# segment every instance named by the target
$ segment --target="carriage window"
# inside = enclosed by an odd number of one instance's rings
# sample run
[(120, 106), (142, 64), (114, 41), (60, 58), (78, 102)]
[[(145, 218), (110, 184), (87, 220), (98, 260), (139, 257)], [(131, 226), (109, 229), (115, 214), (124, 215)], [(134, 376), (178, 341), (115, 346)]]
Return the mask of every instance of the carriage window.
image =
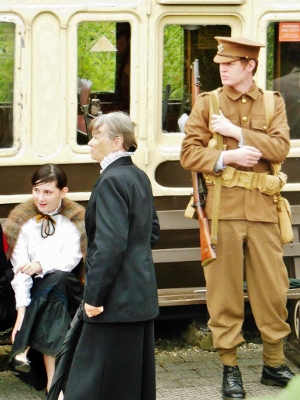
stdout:
[(282, 95), (285, 101), (288, 121), (290, 128), (290, 135), (291, 139), (300, 139), (300, 50), (300, 22), (274, 22), (269, 24), (268, 29), (267, 83), (267, 88), (271, 90), (278, 90)]
[(231, 27), (223, 25), (208, 25), (204, 26), (198, 25), (167, 25), (164, 30), (163, 77), (163, 81), (162, 128), (163, 132), (179, 132), (183, 130), (178, 123), (178, 119), (184, 114), (190, 114), (192, 103), (191, 95), (192, 91), (192, 78), (191, 67), (195, 59), (198, 59), (200, 80), (201, 85), (200, 90), (205, 91), (213, 90), (221, 85), (218, 66), (213, 61), (217, 47), (217, 42), (214, 37), (217, 36), (231, 36)]
[(8, 148), (12, 146), (13, 142), (13, 95), (14, 73), (14, 58), (15, 36), (15, 24), (8, 22), (0, 22), (0, 148)]
[(77, 119), (77, 141), (80, 145), (88, 143), (87, 131), (91, 119), (100, 114), (118, 110), (130, 112), (130, 48), (131, 28), (129, 22), (84, 22), (78, 25), (78, 97), (77, 102), (78, 106)]

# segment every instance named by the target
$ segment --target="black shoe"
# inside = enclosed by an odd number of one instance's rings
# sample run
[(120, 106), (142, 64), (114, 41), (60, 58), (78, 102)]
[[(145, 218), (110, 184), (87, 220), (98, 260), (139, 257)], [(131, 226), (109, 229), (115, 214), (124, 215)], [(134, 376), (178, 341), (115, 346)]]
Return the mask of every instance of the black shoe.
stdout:
[(294, 377), (294, 373), (291, 371), (287, 365), (284, 364), (277, 367), (272, 367), (264, 365), (262, 370), (261, 383), (265, 385), (271, 386), (275, 386), (286, 387), (290, 380)]
[(18, 360), (14, 357), (11, 362), (11, 364), (13, 368), (14, 369), (21, 372), (28, 373), (30, 372), (31, 368), (29, 361), (24, 361)]
[(239, 399), (244, 399), (246, 394), (243, 387), (243, 384), (240, 371), (238, 366), (231, 367), (229, 366), (224, 366), (223, 371), (222, 394), (224, 400)]

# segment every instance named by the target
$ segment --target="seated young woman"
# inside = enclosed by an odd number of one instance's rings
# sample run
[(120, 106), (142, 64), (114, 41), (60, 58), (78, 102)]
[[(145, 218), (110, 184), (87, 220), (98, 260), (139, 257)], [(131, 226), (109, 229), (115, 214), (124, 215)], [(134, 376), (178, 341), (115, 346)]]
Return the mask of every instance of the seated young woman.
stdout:
[[(13, 343), (11, 361), (14, 368), (18, 371), (29, 372), (31, 367), (27, 356), (30, 347), (42, 353), (47, 376), (47, 390), (49, 390), (55, 369), (55, 358), (60, 350), (72, 318), (82, 298), (82, 267), (86, 252), (86, 238), (84, 222), (85, 208), (65, 197), (68, 191), (67, 184), (67, 177), (63, 169), (53, 164), (47, 164), (39, 167), (34, 173), (31, 181), (32, 185), (32, 198), (17, 206), (10, 213), (4, 227), (4, 231), (9, 247), (7, 254), (12, 264), (14, 271), (14, 278), (11, 283), (15, 293), (17, 316), (12, 335)], [(59, 399), (64, 398), (61, 392)]]

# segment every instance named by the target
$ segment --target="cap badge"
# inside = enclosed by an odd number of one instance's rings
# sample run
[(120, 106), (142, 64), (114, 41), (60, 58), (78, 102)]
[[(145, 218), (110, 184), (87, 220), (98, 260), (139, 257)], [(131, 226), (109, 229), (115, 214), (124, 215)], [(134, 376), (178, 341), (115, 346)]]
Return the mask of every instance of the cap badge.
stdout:
[(220, 53), (224, 51), (224, 48), (222, 44), (221, 44), (217, 46), (219, 54)]

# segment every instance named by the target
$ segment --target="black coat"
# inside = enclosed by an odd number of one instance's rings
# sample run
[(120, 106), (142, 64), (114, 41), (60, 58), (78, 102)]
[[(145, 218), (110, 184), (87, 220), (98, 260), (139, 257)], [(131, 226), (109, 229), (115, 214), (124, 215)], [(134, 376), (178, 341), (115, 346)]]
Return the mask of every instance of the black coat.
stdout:
[(10, 264), (9, 265), (5, 255), (3, 243), (3, 236), (2, 227), (0, 223), (0, 331), (9, 328), (14, 324), (16, 316), (16, 312), (15, 297), (14, 292), (11, 285), (11, 281), (13, 278), (14, 274)]
[(154, 206), (151, 184), (146, 174), (132, 163), (131, 157), (122, 157), (109, 165), (101, 174), (94, 187), (86, 210), (85, 221), (88, 240), (88, 249), (86, 261), (86, 268), (84, 300), (87, 304), (95, 306), (104, 306), (104, 311), (101, 315), (91, 318), (84, 314), (84, 321), (99, 323), (130, 322), (150, 320), (158, 315), (158, 301), (156, 279), (151, 250), (159, 236), (159, 222)]

